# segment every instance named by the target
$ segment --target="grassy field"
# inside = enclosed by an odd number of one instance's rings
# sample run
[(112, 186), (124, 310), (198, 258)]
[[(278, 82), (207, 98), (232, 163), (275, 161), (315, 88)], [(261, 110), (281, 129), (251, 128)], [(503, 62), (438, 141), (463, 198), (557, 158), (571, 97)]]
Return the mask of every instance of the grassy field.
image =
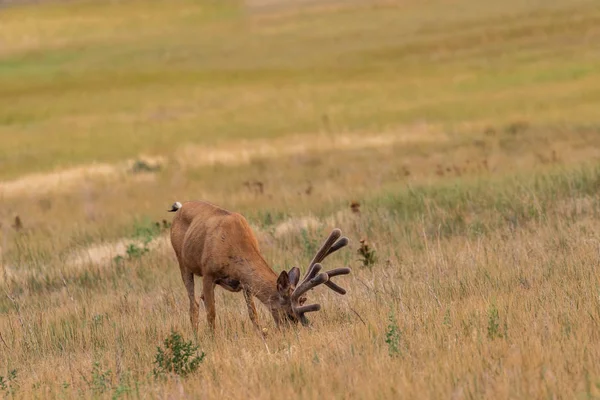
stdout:
[[(591, 399), (600, 397), (600, 281), (599, 265), (600, 223), (600, 5), (595, 1), (358, 1), (295, 6), (286, 1), (130, 1), (92, 1), (6, 7), (0, 15), (0, 394), (9, 398), (314, 398)], [(189, 323), (187, 298), (163, 221), (173, 217), (165, 211), (175, 200), (204, 199), (245, 214), (257, 235), (264, 255), (276, 271), (307, 265), (315, 249), (333, 227), (340, 227), (352, 244), (326, 262), (328, 267), (348, 265), (354, 273), (338, 280), (349, 290), (344, 298), (319, 288), (310, 294), (324, 309), (311, 317), (312, 327), (278, 331), (261, 305), (261, 324), (269, 331), (265, 342), (253, 331), (242, 296), (217, 290), (217, 333), (209, 336), (201, 306), (201, 331), (195, 337)], [(157, 349), (175, 331), (205, 354), (196, 371), (188, 376), (155, 373)], [(373, 258), (360, 253), (360, 239), (367, 239)], [(351, 202), (360, 203), (359, 213), (351, 211)]]
[(167, 2), (88, 2), (69, 6), (19, 7), (3, 10), (0, 20), (1, 49), (0, 84), (1, 177), (10, 178), (25, 173), (99, 160), (114, 162), (141, 154), (174, 153), (183, 142), (211, 143), (240, 138), (265, 138), (333, 129), (377, 131), (400, 125), (425, 122), (450, 128), (466, 124), (479, 126), (523, 119), (533, 123), (559, 123), (598, 122), (600, 56), (597, 45), (600, 12), (595, 1), (508, 1), (496, 6), (465, 0), (456, 3), (405, 1), (363, 7), (334, 8), (299, 14), (254, 12), (237, 4), (182, 1), (175, 6)]

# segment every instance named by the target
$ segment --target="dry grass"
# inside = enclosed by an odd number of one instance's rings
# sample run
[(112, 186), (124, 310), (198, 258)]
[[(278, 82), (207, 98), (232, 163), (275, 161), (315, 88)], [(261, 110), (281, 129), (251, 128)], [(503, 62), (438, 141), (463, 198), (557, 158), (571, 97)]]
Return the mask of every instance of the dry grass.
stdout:
[[(598, 4), (586, 1), (500, 2), (435, 0), (344, 4), (291, 8), (206, 2), (93, 2), (8, 8), (0, 16), (0, 35), (9, 41), (0, 51), (0, 99), (11, 99), (0, 106), (0, 175), (8, 180), (0, 182), (0, 393), (9, 398), (417, 398), (487, 399), (600, 398), (600, 274), (597, 267), (600, 238), (598, 93)], [(203, 330), (194, 338), (188, 318), (188, 302), (164, 225), (170, 203), (203, 198), (246, 215), (258, 237), (264, 254), (275, 270), (306, 265), (318, 244), (335, 225), (351, 238), (351, 246), (328, 259), (327, 266), (350, 265), (354, 273), (338, 280), (349, 290), (344, 298), (321, 288), (310, 294), (324, 309), (311, 317), (313, 328), (278, 331), (262, 306), (261, 323), (269, 330), (265, 343), (253, 331), (242, 296), (217, 290), (217, 336)], [(198, 345), (207, 356), (193, 376), (155, 379), (152, 369), (157, 348), (173, 329)], [(365, 267), (358, 250), (364, 237), (375, 252), (375, 262)], [(132, 172), (132, 163), (143, 154), (161, 169)]]
[[(389, 147), (398, 144), (444, 142), (448, 138), (432, 127), (418, 126), (416, 127), (406, 127), (401, 131), (383, 133), (349, 134), (337, 133), (295, 136), (291, 135), (283, 139), (261, 140), (242, 140), (234, 142), (227, 142), (220, 145), (204, 146), (190, 144), (182, 145), (172, 157), (171, 162), (183, 170), (216, 165), (232, 166), (247, 165), (256, 160), (291, 157), (299, 157), (336, 151), (342, 151)], [(150, 168), (161, 169), (168, 161), (163, 157), (152, 157), (143, 156), (113, 165), (109, 164), (96, 164), (80, 166), (48, 173), (31, 174), (16, 179), (0, 182), (0, 196), (7, 198), (29, 194), (44, 195), (63, 192), (72, 192), (86, 182), (103, 180), (112, 181), (124, 178), (127, 173), (131, 173), (136, 162), (142, 162)], [(141, 179), (138, 174), (135, 179)]]
[[(5, 371), (18, 369), (18, 396), (85, 397), (122, 395), (135, 397), (182, 398), (187, 396), (272, 398), (279, 396), (316, 398), (326, 389), (341, 398), (394, 398), (400, 393), (410, 397), (500, 398), (597, 396), (598, 392), (598, 289), (597, 256), (598, 242), (598, 170), (586, 168), (571, 172), (558, 164), (537, 164), (538, 178), (503, 170), (440, 178), (430, 164), (433, 185), (418, 185), (424, 174), (408, 187), (382, 175), (383, 186), (360, 196), (360, 213), (353, 213), (344, 201), (322, 202), (325, 198), (348, 199), (357, 194), (346, 187), (353, 174), (348, 168), (337, 177), (328, 175), (329, 163), (318, 163), (313, 172), (331, 192), (315, 189), (315, 193), (298, 198), (291, 187), (301, 185), (307, 170), (295, 180), (294, 167), (269, 159), (255, 169), (278, 190), (249, 194), (242, 185), (230, 192), (219, 174), (241, 181), (249, 167), (228, 167), (211, 172), (223, 196), (250, 209), (261, 203), (271, 205), (249, 214), (266, 256), (276, 269), (307, 263), (316, 243), (335, 225), (351, 237), (351, 248), (330, 260), (328, 265), (352, 265), (355, 273), (344, 279), (350, 293), (343, 299), (322, 289), (312, 295), (322, 303), (324, 310), (313, 317), (314, 328), (277, 332), (263, 309), (261, 322), (270, 329), (266, 347), (253, 331), (241, 296), (218, 291), (218, 331), (216, 339), (203, 330), (197, 340), (207, 357), (198, 374), (188, 379), (155, 380), (151, 373), (155, 349), (173, 328), (192, 339), (187, 314), (187, 301), (171, 249), (163, 244), (133, 260), (113, 263), (114, 252), (104, 253), (111, 236), (125, 236), (114, 250), (124, 256), (124, 246), (135, 241), (130, 235), (151, 222), (128, 220), (129, 204), (100, 220), (82, 221), (75, 232), (71, 223), (61, 227), (58, 220), (70, 218), (60, 205), (42, 212), (49, 226), (36, 223), (36, 211), (23, 224), (31, 229), (17, 234), (6, 228), (3, 261), (6, 277), (0, 323)], [(163, 217), (160, 183), (120, 183), (142, 197), (154, 192), (156, 217)], [(378, 262), (369, 269), (361, 268), (356, 251), (362, 237), (368, 237), (378, 253)], [(389, 313), (394, 314), (400, 334), (399, 354), (390, 356), (386, 338)], [(310, 219), (276, 214), (277, 207), (295, 213), (280, 202), (284, 197), (299, 210), (313, 210)], [(351, 165), (344, 160), (356, 157), (356, 152), (330, 153), (332, 165)], [(98, 190), (98, 203), (115, 206), (122, 200), (109, 200), (115, 193)], [(82, 201), (57, 195), (55, 201), (74, 205)], [(89, 263), (70, 262), (83, 251)], [(460, 145), (452, 154), (456, 156), (466, 148)], [(430, 143), (428, 154), (436, 154)], [(93, 362), (99, 363), (94, 376)]]
[[(307, 264), (312, 247), (333, 226), (341, 226), (352, 241), (352, 247), (329, 261), (329, 265), (345, 264), (354, 266), (354, 273), (344, 280), (350, 291), (345, 299), (321, 289), (312, 296), (323, 304), (324, 310), (312, 318), (314, 328), (277, 332), (264, 311), (261, 322), (270, 329), (266, 347), (254, 333), (240, 296), (219, 292), (217, 338), (202, 332), (197, 341), (208, 355), (198, 374), (187, 380), (154, 381), (150, 373), (155, 349), (173, 328), (192, 338), (186, 312), (187, 303), (171, 250), (166, 246), (124, 264), (89, 263), (86, 268), (68, 269), (50, 255), (36, 254), (38, 243), (28, 242), (26, 256), (13, 247), (8, 258), (9, 266), (21, 257), (40, 268), (25, 281), (15, 280), (4, 288), (14, 301), (2, 298), (3, 366), (17, 369), (20, 396), (42, 393), (52, 396), (87, 397), (102, 390), (107, 397), (120, 390), (135, 397), (183, 398), (187, 396), (272, 398), (283, 395), (294, 398), (319, 398), (327, 390), (340, 398), (398, 397), (522, 398), (598, 396), (598, 363), (599, 276), (597, 271), (598, 229), (597, 170), (555, 175), (538, 182), (536, 191), (527, 179), (519, 183), (466, 185), (459, 189), (429, 188), (411, 205), (411, 194), (402, 192), (361, 207), (361, 214), (343, 213), (316, 229), (282, 239), (261, 240), (265, 252), (275, 266)], [(376, 247), (379, 260), (371, 269), (360, 268), (354, 252), (365, 233)], [(390, 353), (385, 341), (389, 314), (394, 315), (400, 335), (398, 353)], [(105, 387), (92, 380), (92, 361), (99, 361), (102, 373), (110, 370)], [(507, 204), (494, 206), (489, 200), (502, 197)], [(429, 211), (416, 212), (420, 203)], [(464, 212), (467, 223), (456, 218)], [(404, 214), (416, 206), (414, 215)], [(471, 203), (470, 195), (481, 200)]]

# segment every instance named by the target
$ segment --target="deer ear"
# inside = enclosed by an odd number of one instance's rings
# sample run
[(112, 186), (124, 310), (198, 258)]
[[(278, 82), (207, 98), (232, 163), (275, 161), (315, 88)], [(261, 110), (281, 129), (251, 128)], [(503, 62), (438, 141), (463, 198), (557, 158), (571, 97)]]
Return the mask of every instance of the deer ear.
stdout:
[(280, 294), (285, 294), (288, 290), (290, 286), (290, 282), (288, 274), (285, 270), (283, 271), (282, 271), (277, 280), (277, 289)]
[(298, 284), (300, 277), (300, 272), (299, 268), (295, 267), (291, 268), (288, 275), (289, 275), (289, 280), (292, 285), (295, 286)]

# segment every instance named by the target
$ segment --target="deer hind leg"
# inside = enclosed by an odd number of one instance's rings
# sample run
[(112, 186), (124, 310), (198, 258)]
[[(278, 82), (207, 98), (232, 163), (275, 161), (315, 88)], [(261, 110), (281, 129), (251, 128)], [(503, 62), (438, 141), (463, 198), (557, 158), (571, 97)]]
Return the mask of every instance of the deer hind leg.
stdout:
[(194, 277), (193, 273), (181, 270), (182, 276), (185, 287), (187, 291), (190, 303), (190, 307), (189, 311), (190, 317), (190, 322), (195, 333), (198, 329), (199, 319), (199, 304), (195, 297), (195, 290)]
[(255, 304), (250, 290), (246, 288), (245, 287), (243, 291), (250, 318), (254, 326), (258, 331), (261, 335), (263, 333), (262, 332), (258, 323), (258, 316)]
[(216, 312), (215, 311), (215, 304), (214, 291), (215, 283), (212, 277), (208, 276), (204, 276), (202, 280), (203, 280), (203, 298), (206, 310), (207, 320), (210, 328), (214, 333)]

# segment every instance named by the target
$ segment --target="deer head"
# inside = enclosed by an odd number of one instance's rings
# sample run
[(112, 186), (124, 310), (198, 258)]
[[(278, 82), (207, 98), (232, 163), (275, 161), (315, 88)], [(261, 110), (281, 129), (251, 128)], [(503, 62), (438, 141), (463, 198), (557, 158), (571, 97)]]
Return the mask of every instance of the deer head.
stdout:
[(302, 325), (307, 326), (309, 322), (305, 315), (306, 313), (320, 311), (320, 305), (316, 304), (304, 305), (307, 299), (306, 294), (311, 289), (323, 284), (338, 293), (344, 295), (347, 291), (330, 280), (330, 278), (339, 275), (345, 275), (350, 273), (351, 269), (346, 267), (338, 268), (324, 272), (320, 272), (322, 268), (321, 262), (329, 255), (344, 247), (349, 243), (348, 238), (341, 236), (341, 231), (336, 228), (332, 232), (311, 261), (309, 265), (306, 274), (300, 282), (300, 270), (296, 267), (291, 268), (289, 272), (283, 270), (277, 280), (277, 291), (279, 296), (278, 303), (272, 311), (275, 319), (278, 324), (284, 319), (292, 323), (296, 323), (300, 321)]

